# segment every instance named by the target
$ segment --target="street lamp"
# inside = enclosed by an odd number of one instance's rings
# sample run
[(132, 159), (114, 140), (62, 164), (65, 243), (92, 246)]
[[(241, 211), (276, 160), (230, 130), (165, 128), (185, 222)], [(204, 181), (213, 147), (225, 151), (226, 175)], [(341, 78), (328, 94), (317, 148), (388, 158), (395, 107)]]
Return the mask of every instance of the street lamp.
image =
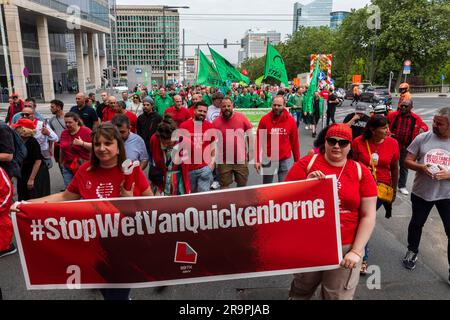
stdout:
[(163, 60), (164, 64), (163, 70), (164, 68), (164, 87), (167, 83), (167, 59), (166, 54), (167, 56), (166, 41), (166, 20), (165, 11), (168, 9), (189, 9), (189, 6), (162, 6), (163, 20), (163, 42), (164, 56)]

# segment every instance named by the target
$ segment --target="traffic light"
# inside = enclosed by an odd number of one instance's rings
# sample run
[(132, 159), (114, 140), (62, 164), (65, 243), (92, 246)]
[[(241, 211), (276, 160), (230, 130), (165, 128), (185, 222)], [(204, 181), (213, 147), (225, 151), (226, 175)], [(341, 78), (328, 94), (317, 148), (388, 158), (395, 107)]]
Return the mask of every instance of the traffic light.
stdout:
[(103, 78), (108, 79), (109, 79), (109, 69), (107, 68), (105, 69), (103, 69)]
[(241, 48), (244, 48), (244, 39), (241, 39)]
[(227, 39), (224, 39), (224, 45), (223, 43), (225, 49), (226, 47), (227, 49)]
[(116, 78), (117, 76), (117, 69), (116, 68), (112, 68), (112, 74), (113, 78)]

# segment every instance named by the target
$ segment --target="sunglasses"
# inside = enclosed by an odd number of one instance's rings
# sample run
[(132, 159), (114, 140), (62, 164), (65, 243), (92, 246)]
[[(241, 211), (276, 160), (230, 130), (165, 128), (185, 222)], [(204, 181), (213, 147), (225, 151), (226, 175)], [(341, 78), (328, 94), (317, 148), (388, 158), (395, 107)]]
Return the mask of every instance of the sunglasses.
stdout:
[(26, 113), (22, 113), (22, 117), (28, 117), (32, 115), (33, 114)]
[(333, 147), (337, 144), (336, 143), (338, 144), (340, 148), (344, 148), (348, 146), (350, 143), (350, 141), (348, 140), (338, 140), (334, 138), (327, 138), (326, 140), (328, 145), (332, 147)]

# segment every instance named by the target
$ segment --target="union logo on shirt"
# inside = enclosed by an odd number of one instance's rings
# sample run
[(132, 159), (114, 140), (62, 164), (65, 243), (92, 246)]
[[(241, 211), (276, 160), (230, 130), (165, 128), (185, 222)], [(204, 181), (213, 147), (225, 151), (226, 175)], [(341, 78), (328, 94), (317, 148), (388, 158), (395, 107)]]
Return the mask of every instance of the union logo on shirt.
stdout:
[(424, 158), (424, 162), (425, 164), (436, 165), (440, 165), (444, 167), (448, 170), (450, 170), (450, 152), (446, 150), (442, 149), (432, 149), (425, 154)]
[(97, 186), (96, 190), (96, 194), (100, 199), (105, 198), (109, 198), (112, 194), (114, 190), (114, 188), (113, 184), (109, 182), (110, 183), (101, 183)]
[(271, 130), (271, 134), (274, 135), (285, 135), (287, 134), (287, 130), (284, 128), (272, 128)]

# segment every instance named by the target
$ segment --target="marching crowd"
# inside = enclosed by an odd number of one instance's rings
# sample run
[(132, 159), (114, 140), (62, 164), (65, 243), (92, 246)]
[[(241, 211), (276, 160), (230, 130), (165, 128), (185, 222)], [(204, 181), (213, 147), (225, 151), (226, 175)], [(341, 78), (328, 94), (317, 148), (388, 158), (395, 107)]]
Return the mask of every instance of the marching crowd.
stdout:
[[(234, 85), (226, 92), (207, 87), (154, 87), (150, 90), (136, 86), (130, 99), (125, 91), (119, 98), (101, 92), (101, 101), (97, 101), (94, 94), (77, 93), (74, 107), (67, 108), (61, 100), (54, 100), (50, 102), (51, 119), (46, 119), (36, 111), (36, 102), (32, 99), (21, 100), (17, 94), (12, 95), (6, 118), (0, 125), (0, 257), (16, 252), (9, 212), (14, 201), (47, 202), (87, 199), (160, 195), (171, 196), (228, 188), (235, 182), (238, 188), (248, 185), (249, 163), (253, 163), (256, 170), (262, 177), (262, 183), (272, 183), (276, 175), (278, 182), (318, 178), (333, 175), (337, 176), (343, 252), (342, 269), (295, 274), (290, 291), (290, 299), (309, 299), (320, 284), (323, 299), (352, 299), (360, 276), (367, 272), (369, 254), (368, 243), (375, 225), (376, 210), (383, 206), (386, 211), (386, 218), (390, 218), (397, 190), (407, 196), (406, 182), (409, 169), (416, 172), (411, 198), (412, 216), (408, 229), (408, 249), (402, 261), (406, 269), (415, 269), (422, 229), (432, 208), (436, 206), (444, 224), (446, 235), (450, 238), (450, 107), (443, 108), (434, 115), (432, 131), (413, 110), (413, 101), (410, 96), (400, 100), (397, 110), (373, 115), (362, 103), (338, 125), (335, 120), (335, 112), (340, 100), (332, 88), (324, 88), (314, 93), (312, 100), (305, 99), (307, 88), (281, 88), (270, 86), (242, 88)], [(299, 131), (302, 121), (315, 139), (314, 146), (305, 156), (301, 157)], [(256, 130), (239, 108), (272, 108), (260, 121)], [(131, 189), (125, 188), (122, 164), (127, 159), (139, 162)], [(49, 169), (58, 166), (64, 182), (64, 190), (51, 195)], [(130, 289), (102, 289), (105, 299), (125, 299), (129, 297)], [(324, 129), (319, 131), (317, 125), (326, 110)], [(450, 267), (450, 247), (447, 251)]]

